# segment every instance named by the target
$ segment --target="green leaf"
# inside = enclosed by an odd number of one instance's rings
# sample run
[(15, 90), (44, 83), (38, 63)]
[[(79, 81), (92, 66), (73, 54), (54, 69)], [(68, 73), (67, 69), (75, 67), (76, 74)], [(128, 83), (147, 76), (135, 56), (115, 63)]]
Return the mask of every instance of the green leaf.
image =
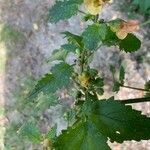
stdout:
[(83, 43), (84, 43), (86, 49), (91, 50), (95, 50), (101, 45), (103, 40), (105, 40), (107, 34), (108, 28), (106, 24), (95, 24), (88, 26), (85, 30), (82, 35), (83, 39)]
[(137, 5), (140, 11), (146, 14), (150, 13), (149, 12), (148, 10), (150, 9), (150, 1), (148, 0), (141, 0), (143, 1), (139, 0), (133, 0), (132, 4)]
[(146, 117), (145, 115), (141, 115), (141, 112), (136, 110), (133, 110), (131, 106), (126, 106), (123, 104), (117, 101), (111, 100), (102, 100), (94, 103), (92, 107), (91, 112), (89, 112), (89, 118), (98, 129), (101, 134), (106, 136), (110, 138), (111, 141), (115, 141), (121, 143), (124, 141), (129, 140), (136, 140), (134, 141), (146, 140), (150, 139), (150, 132), (149, 134), (150, 128), (150, 118)]
[(145, 83), (144, 87), (145, 89), (150, 91), (150, 80), (149, 80)]
[(76, 120), (77, 122), (76, 114), (77, 114), (76, 110), (77, 111), (76, 109), (71, 109), (65, 114), (65, 118), (67, 121), (68, 126), (70, 126), (74, 124), (75, 122)]
[(35, 143), (40, 143), (42, 137), (40, 132), (37, 126), (36, 127), (36, 123), (33, 121), (29, 121), (27, 122), (19, 129), (18, 133), (19, 135), (24, 137), (28, 139), (29, 140), (30, 140)]
[(52, 94), (51, 93), (47, 95), (43, 95), (43, 93), (38, 96), (38, 100), (36, 101), (38, 101), (35, 107), (36, 111), (44, 111), (49, 108), (51, 107), (49, 106), (54, 106), (58, 104), (59, 103), (58, 98), (56, 95)]
[(58, 49), (54, 50), (52, 54), (47, 60), (47, 62), (50, 62), (58, 60), (59, 61), (65, 61), (66, 58), (70, 52), (71, 52), (75, 53), (77, 48), (78, 48), (76, 45), (72, 44), (66, 44), (62, 45), (60, 49)]
[(78, 47), (76, 45), (72, 44), (65, 44), (61, 46), (62, 48), (63, 49), (69, 53), (70, 52), (76, 53), (75, 52)]
[(83, 3), (83, 0), (61, 0), (63, 1), (57, 0), (55, 4), (51, 9), (50, 7), (48, 18), (50, 22), (55, 23), (61, 20), (63, 20), (71, 18), (72, 16), (77, 14), (79, 6), (80, 5)]
[(87, 22), (85, 21), (91, 21), (89, 20), (94, 21), (95, 20), (95, 16), (90, 14), (86, 14), (83, 18), (83, 21)]
[(128, 35), (125, 39), (121, 40), (120, 39), (119, 46), (120, 50), (122, 50), (126, 52), (130, 52), (130, 53), (138, 50), (141, 46), (141, 42), (137, 37), (132, 34), (128, 34)]
[(118, 81), (114, 81), (113, 86), (113, 92), (118, 92), (120, 89), (120, 83)]
[(96, 88), (96, 91), (99, 95), (103, 95), (104, 93), (104, 89), (102, 88)]
[(148, 91), (145, 93), (145, 97), (150, 97), (150, 80), (149, 80), (145, 83), (144, 88), (146, 90)]
[(111, 65), (109, 65), (109, 68), (113, 76), (115, 75), (116, 71), (116, 70), (115, 66)]
[(75, 45), (76, 47), (81, 48), (83, 47), (82, 38), (81, 36), (71, 33), (67, 31), (65, 32), (63, 32), (61, 33), (65, 35), (65, 38), (67, 38), (68, 42)]
[(116, 32), (111, 31), (110, 27), (108, 27), (107, 33), (104, 41), (103, 42), (104, 45), (111, 46), (116, 46), (119, 40), (115, 33)]
[(126, 52), (130, 52), (130, 53), (138, 50), (141, 46), (141, 41), (134, 35), (130, 33), (128, 34), (126, 38), (122, 40), (118, 39), (118, 38), (115, 33), (116, 32), (111, 31), (114, 30), (114, 31), (117, 30), (117, 27), (120, 20), (114, 20), (108, 24), (107, 24), (106, 28), (107, 26), (106, 30), (104, 30), (102, 31), (106, 34), (103, 34), (105, 37), (102, 41), (104, 45), (111, 46), (116, 46), (118, 45), (121, 51), (122, 50)]
[(119, 79), (121, 84), (125, 83), (124, 82), (125, 76), (125, 71), (123, 66), (120, 67)]
[(65, 61), (66, 57), (67, 57), (68, 53), (66, 50), (62, 49), (56, 49), (58, 50), (54, 50), (50, 58), (48, 58), (47, 62), (51, 62), (57, 60), (61, 61)]
[(108, 24), (110, 27), (110, 28), (113, 32), (117, 32), (120, 27), (120, 24), (125, 20), (119, 19), (117, 17), (117, 19), (109, 21)]
[(89, 122), (84, 122), (78, 123), (78, 124), (74, 126), (69, 128), (68, 130), (62, 131), (62, 133), (58, 138), (56, 142), (55, 144), (54, 142), (54, 147), (58, 150), (110, 150), (110, 149), (106, 142), (107, 142), (107, 137), (104, 136), (100, 133), (98, 131), (96, 127), (92, 122), (88, 121)]
[(141, 5), (141, 11), (145, 12), (145, 14), (147, 10), (147, 13), (150, 8), (150, 1), (148, 0), (143, 0), (143, 4), (142, 1), (140, 7)]
[(103, 87), (104, 85), (104, 79), (99, 77), (97, 78), (96, 79), (92, 81), (92, 84), (97, 87)]
[(93, 79), (98, 75), (98, 71), (96, 69), (90, 68), (89, 67), (88, 72), (89, 74), (92, 79)]
[(67, 64), (62, 62), (62, 63), (56, 65), (51, 69), (51, 73), (47, 74), (40, 80), (38, 82), (33, 91), (29, 94), (29, 98), (33, 98), (37, 97), (38, 93), (43, 92), (44, 94), (53, 93), (54, 93), (59, 89), (63, 87), (68, 85), (70, 82), (70, 78), (72, 74), (73, 70), (72, 66), (71, 66)]
[(108, 27), (106, 36), (104, 42), (103, 40), (103, 44), (110, 46), (114, 46), (118, 45), (121, 51), (122, 50), (126, 52), (130, 52), (130, 53), (138, 50), (141, 46), (141, 41), (134, 35), (130, 33), (128, 34), (126, 38), (122, 40), (118, 39), (118, 37), (117, 37), (115, 32), (119, 31), (118, 30), (119, 25), (120, 27), (120, 23), (124, 20), (118, 19), (110, 21), (107, 25)]
[(134, 140), (138, 141), (143, 140), (148, 140), (150, 137), (150, 118), (144, 115), (141, 115), (141, 111), (133, 110), (131, 106), (127, 106), (118, 101), (113, 100), (113, 97), (108, 100), (96, 100), (96, 102), (92, 95), (86, 99), (86, 100), (83, 106), (82, 111), (83, 117), (86, 119), (81, 119), (79, 123), (79, 121), (71, 127), (70, 127), (66, 130), (62, 131), (62, 134), (59, 136), (54, 144), (54, 147), (59, 150), (74, 150), (78, 149), (85, 150), (97, 150), (101, 149), (104, 150), (108, 150), (110, 149), (108, 145), (107, 144), (107, 140), (110, 139), (110, 141), (115, 141), (119, 143), (122, 143), (123, 141), (130, 140)]
[(45, 138), (49, 139), (50, 140), (54, 140), (56, 138), (57, 130), (57, 125), (55, 125), (55, 126), (51, 128), (49, 132), (46, 134)]

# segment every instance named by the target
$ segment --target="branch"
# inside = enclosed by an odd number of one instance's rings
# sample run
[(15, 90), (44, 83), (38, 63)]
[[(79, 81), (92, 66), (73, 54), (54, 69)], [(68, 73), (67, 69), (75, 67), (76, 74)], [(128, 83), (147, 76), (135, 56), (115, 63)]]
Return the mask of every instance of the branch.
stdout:
[(88, 14), (80, 10), (78, 10), (79, 12), (85, 15), (86, 15)]
[(132, 99), (120, 100), (116, 100), (124, 104), (128, 104), (137, 103), (146, 102), (150, 102), (150, 97), (146, 97), (142, 98), (138, 98)]
[(120, 84), (121, 87), (132, 89), (142, 91), (149, 92), (149, 90), (145, 89), (139, 88), (128, 86), (127, 86)]

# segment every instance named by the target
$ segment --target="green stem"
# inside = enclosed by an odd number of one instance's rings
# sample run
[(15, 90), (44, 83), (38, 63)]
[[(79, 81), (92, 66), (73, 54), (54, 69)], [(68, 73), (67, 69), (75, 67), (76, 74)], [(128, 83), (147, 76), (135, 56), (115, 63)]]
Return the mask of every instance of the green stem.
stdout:
[(93, 92), (94, 96), (98, 99), (97, 93), (94, 91)]
[(80, 65), (79, 63), (80, 69), (80, 73), (82, 74), (84, 70), (85, 57), (85, 50), (83, 50), (83, 52), (81, 54)]
[(140, 27), (144, 26), (148, 24), (150, 24), (150, 20), (149, 20), (145, 22), (141, 24), (140, 23)]
[(86, 15), (88, 14), (82, 11), (80, 9), (79, 12), (85, 15)]
[(97, 23), (99, 18), (99, 17), (98, 13), (95, 17), (95, 18), (94, 22)]
[(137, 103), (146, 102), (150, 102), (150, 97), (143, 97), (145, 98), (140, 98), (132, 99), (120, 100), (116, 100), (124, 104), (128, 104)]
[(145, 89), (133, 87), (129, 86), (127, 86), (120, 84), (121, 87), (132, 89), (141, 91), (145, 91), (149, 92), (150, 91)]

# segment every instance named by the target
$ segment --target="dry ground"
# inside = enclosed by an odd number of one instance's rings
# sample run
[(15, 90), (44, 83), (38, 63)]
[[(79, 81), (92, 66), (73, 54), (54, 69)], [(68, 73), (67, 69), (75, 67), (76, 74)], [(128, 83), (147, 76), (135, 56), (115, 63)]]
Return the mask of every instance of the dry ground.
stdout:
[[(24, 84), (23, 80), (32, 77), (39, 78), (43, 74), (49, 70), (50, 66), (44, 62), (47, 57), (51, 52), (66, 41), (58, 34), (62, 31), (67, 30), (77, 34), (84, 29), (85, 26), (81, 20), (80, 22), (80, 16), (76, 16), (68, 21), (64, 21), (60, 22), (55, 25), (46, 22), (46, 18), (48, 9), (54, 2), (54, 0), (0, 0), (0, 30), (4, 29), (4, 26), (7, 32), (0, 36), (0, 99), (1, 97), (0, 106), (0, 126), (1, 132), (0, 137), (1, 141), (0, 142), (1, 146), (0, 149), (3, 149), (5, 143), (9, 144), (8, 142), (3, 140), (5, 128), (5, 125), (10, 123), (16, 121), (18, 116), (20, 117), (19, 113), (15, 111), (10, 109), (6, 114), (3, 113), (4, 109), (11, 108), (15, 102), (14, 94), (16, 90)], [(137, 52), (134, 54), (126, 54), (122, 52), (119, 53), (118, 49), (114, 48), (107, 48), (105, 47), (101, 48), (95, 56), (95, 59), (92, 64), (93, 66), (103, 72), (108, 79), (110, 76), (110, 72), (106, 68), (110, 63), (117, 65), (117, 60), (122, 59), (122, 60), (127, 59), (123, 62), (127, 66), (126, 84), (141, 87), (144, 85), (145, 81), (150, 80), (150, 66), (148, 61), (150, 57), (150, 41), (146, 40), (144, 42), (142, 34), (145, 31), (141, 31), (136, 35), (140, 37), (143, 42), (143, 45), (139, 52)], [(122, 145), (114, 144), (113, 149), (116, 150), (150, 150), (150, 142), (126, 142)], [(134, 98), (138, 96), (143, 96), (143, 94), (135, 91), (130, 91), (127, 89), (122, 89), (117, 96), (119, 98)], [(118, 12), (113, 10), (113, 7), (110, 6), (104, 10), (104, 11), (101, 15), (105, 18), (109, 19), (123, 16)], [(139, 104), (134, 106), (135, 108), (143, 111), (143, 113), (150, 115), (150, 103), (143, 104)], [(146, 58), (145, 63), (138, 63), (137, 60), (142, 54)], [(11, 36), (7, 36), (7, 34), (11, 34)], [(5, 133), (7, 135), (7, 129)], [(33, 149), (31, 145), (30, 149)], [(20, 148), (15, 150), (21, 150)], [(28, 150), (29, 148), (24, 149)]]

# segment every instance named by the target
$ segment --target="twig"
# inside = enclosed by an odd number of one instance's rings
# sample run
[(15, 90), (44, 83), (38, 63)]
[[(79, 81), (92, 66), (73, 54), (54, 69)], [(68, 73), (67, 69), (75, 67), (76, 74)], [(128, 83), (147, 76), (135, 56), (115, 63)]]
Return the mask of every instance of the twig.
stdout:
[(150, 91), (145, 89), (139, 88), (128, 86), (127, 86), (120, 84), (121, 87), (132, 89), (142, 91), (143, 91), (147, 92), (145, 91), (149, 92), (150, 92)]
[(146, 102), (150, 102), (150, 97), (146, 97), (142, 98), (138, 98), (132, 99), (120, 100), (116, 100), (124, 104), (128, 104), (137, 103)]

